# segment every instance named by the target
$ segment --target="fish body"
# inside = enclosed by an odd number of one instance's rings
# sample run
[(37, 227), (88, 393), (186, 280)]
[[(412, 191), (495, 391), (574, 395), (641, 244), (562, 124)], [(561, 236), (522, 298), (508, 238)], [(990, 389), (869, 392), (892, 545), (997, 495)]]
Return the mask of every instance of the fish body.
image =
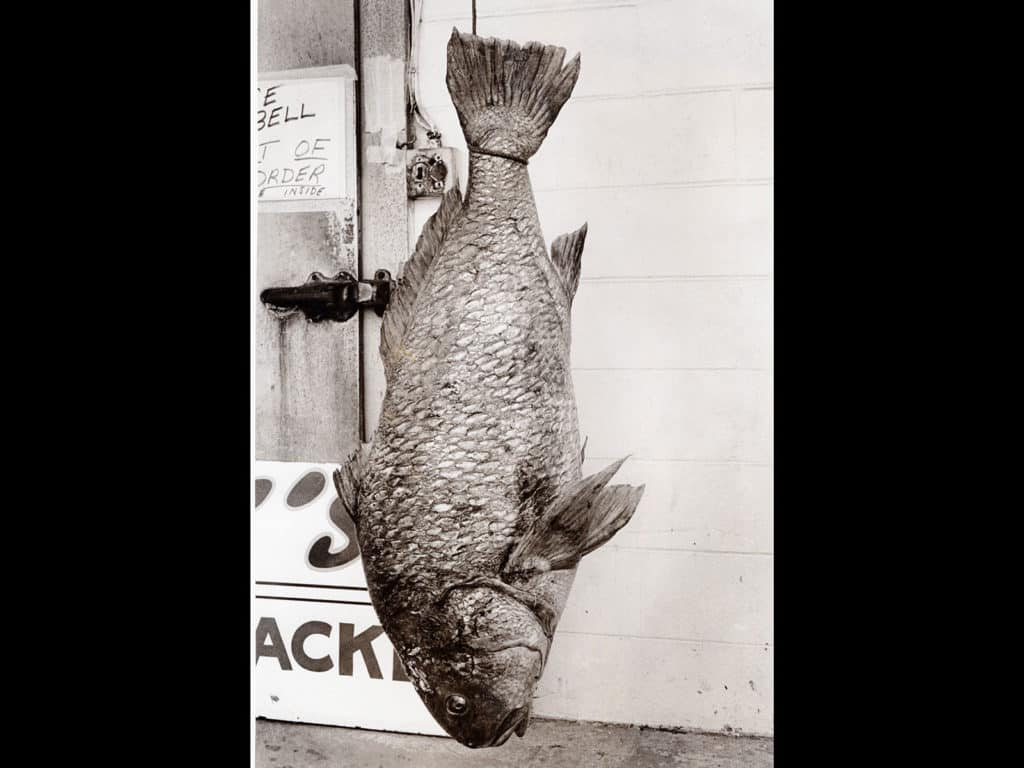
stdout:
[(355, 522), (371, 600), (416, 689), (440, 725), (467, 747), (496, 746), (527, 727), (533, 690), (541, 674), (580, 559), (609, 538), (629, 520), (644, 489), (606, 484), (621, 462), (590, 478), (581, 477), (582, 456), (570, 364), (570, 313), (587, 226), (556, 239), (549, 254), (542, 234), (526, 165), (571, 92), (579, 72), (579, 56), (563, 67), (565, 49), (536, 43), (518, 44), (453, 32), (448, 48), (448, 85), (470, 148), (469, 182), (464, 200), (455, 186), (425, 226), (415, 252), (404, 267), (383, 323), (381, 349), (388, 386), (371, 449), (353, 455), (335, 475), (338, 492)]

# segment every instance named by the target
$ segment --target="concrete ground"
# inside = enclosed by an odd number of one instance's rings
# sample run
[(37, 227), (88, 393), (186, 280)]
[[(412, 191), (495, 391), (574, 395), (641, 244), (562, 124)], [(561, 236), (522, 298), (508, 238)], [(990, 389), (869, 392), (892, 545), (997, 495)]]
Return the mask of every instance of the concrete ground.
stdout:
[(759, 768), (773, 766), (773, 739), (661, 731), (631, 726), (534, 718), (524, 738), (512, 737), (503, 747), (471, 750), (450, 739), (281, 722), (258, 719), (256, 723), (256, 768), (326, 768), (343, 767), (388, 768), (400, 766), (459, 768), (463, 767), (510, 768), (552, 766), (572, 768), (647, 768), (653, 766), (683, 766), (687, 768)]

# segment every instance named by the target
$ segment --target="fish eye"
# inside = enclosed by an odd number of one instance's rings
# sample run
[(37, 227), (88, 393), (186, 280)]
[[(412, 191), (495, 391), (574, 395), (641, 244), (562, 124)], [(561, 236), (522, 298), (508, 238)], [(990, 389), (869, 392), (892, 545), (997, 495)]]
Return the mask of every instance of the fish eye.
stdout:
[(468, 708), (468, 703), (465, 697), (459, 694), (451, 694), (446, 698), (445, 705), (447, 712), (454, 716), (459, 716), (465, 713)]

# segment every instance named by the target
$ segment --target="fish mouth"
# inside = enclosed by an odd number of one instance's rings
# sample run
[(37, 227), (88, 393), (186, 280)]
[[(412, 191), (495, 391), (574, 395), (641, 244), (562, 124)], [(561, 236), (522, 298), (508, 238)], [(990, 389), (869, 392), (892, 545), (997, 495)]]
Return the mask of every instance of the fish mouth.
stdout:
[(496, 736), (485, 746), (492, 747), (497, 747), (503, 745), (511, 736), (513, 732), (522, 737), (528, 726), (530, 711), (530, 706), (528, 705), (510, 711), (506, 716), (496, 730)]

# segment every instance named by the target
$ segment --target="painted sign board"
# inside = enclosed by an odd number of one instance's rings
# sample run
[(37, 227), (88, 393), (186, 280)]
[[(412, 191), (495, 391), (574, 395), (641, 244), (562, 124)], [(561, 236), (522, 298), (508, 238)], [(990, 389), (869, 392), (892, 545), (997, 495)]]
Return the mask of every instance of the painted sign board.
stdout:
[(378, 620), (369, 598), (352, 522), (343, 511), (331, 478), (336, 465), (295, 462), (256, 461), (256, 494), (252, 530), (255, 660), (252, 691), (254, 715), (273, 719), (433, 735), (445, 735), (416, 694)]
[[(257, 145), (257, 193), (259, 201), (333, 199), (354, 196), (354, 190), (348, 189), (347, 168), (355, 147), (349, 136), (351, 75), (327, 76), (326, 71), (306, 70), (319, 76), (297, 77), (294, 72), (261, 75), (257, 85), (256, 117)], [(341, 68), (324, 68), (328, 71)]]

